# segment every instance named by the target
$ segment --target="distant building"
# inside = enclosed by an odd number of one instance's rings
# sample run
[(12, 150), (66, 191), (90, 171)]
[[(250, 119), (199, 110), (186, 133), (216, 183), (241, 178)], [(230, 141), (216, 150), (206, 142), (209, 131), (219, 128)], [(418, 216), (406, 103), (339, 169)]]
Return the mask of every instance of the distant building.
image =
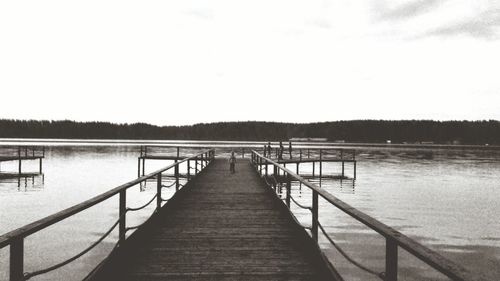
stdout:
[(324, 142), (328, 141), (327, 138), (290, 138), (289, 141), (298, 142)]

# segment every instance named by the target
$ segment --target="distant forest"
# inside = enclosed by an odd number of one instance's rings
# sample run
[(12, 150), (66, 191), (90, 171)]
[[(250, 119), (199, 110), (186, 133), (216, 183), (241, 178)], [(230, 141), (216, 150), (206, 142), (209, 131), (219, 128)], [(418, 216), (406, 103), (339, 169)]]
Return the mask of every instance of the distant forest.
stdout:
[(138, 139), (228, 140), (268, 140), (275, 141), (293, 138), (326, 138), (330, 141), (361, 142), (385, 142), (390, 139), (394, 143), (432, 142), (442, 144), (500, 144), (500, 122), (495, 120), (485, 121), (438, 121), (416, 120), (393, 121), (377, 120), (360, 120), (327, 122), (303, 124), (268, 122), (229, 122), (205, 123), (186, 126), (157, 126), (143, 123), (129, 124), (116, 124), (105, 122), (94, 122), (15, 120), (0, 119), (0, 138), (68, 138), (91, 139)]

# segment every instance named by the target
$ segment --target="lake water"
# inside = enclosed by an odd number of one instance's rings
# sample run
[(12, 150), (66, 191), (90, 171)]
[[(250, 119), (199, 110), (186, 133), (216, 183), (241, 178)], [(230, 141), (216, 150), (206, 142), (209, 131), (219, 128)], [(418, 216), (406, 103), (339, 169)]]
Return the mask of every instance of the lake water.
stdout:
[[(341, 199), (431, 248), (474, 272), (483, 273), (492, 280), (500, 280), (500, 159), (500, 150), (452, 149), (381, 148), (357, 147), (357, 180), (322, 180), (322, 187)], [(22, 181), (19, 188), (17, 179), (0, 180), (0, 233), (7, 232), (83, 201), (137, 177), (137, 160), (139, 149), (138, 143), (86, 145), (75, 143), (49, 143), (43, 165), (44, 176)], [(52, 265), (74, 255), (99, 238), (117, 219), (119, 197), (115, 197), (35, 234), (25, 239), (25, 271), (32, 271)], [(337, 243), (356, 259), (376, 270), (384, 271), (385, 241), (381, 236), (324, 202), (320, 199), (320, 220)], [(76, 261), (60, 269), (32, 280), (80, 280), (105, 257), (117, 240), (117, 229), (102, 244)], [(400, 249), (400, 274), (403, 280), (442, 279), (440, 275)], [(320, 238), (321, 245), (346, 280), (378, 280), (353, 267), (340, 256), (325, 239)], [(127, 191), (127, 204), (132, 207), (142, 205), (156, 193), (153, 183), (142, 192), (138, 186)], [(139, 224), (150, 215), (154, 207), (152, 203), (147, 209), (127, 215), (127, 226)], [(0, 249), (0, 280), (7, 280), (9, 248)], [(293, 196), (305, 205), (311, 203), (310, 191), (293, 184)], [(310, 225), (310, 215), (292, 204), (295, 214), (304, 225)], [(146, 170), (150, 172), (171, 163), (167, 161), (148, 161)], [(323, 173), (340, 173), (340, 164), (323, 164)], [(17, 162), (1, 163), (1, 171), (17, 171)], [(38, 171), (38, 161), (22, 165), (24, 171)], [(311, 166), (303, 163), (300, 167), (300, 173), (311, 173)], [(193, 154), (200, 149), (183, 149), (182, 154)], [(352, 175), (352, 166), (346, 163), (346, 175)]]

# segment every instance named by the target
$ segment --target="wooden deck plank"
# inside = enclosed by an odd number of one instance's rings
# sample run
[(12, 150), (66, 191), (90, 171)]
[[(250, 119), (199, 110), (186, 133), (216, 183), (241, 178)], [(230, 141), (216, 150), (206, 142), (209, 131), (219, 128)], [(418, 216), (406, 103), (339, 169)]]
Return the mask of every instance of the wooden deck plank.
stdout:
[(228, 173), (227, 160), (217, 159), (199, 175), (180, 191), (178, 196), (164, 207), (151, 223), (133, 235), (126, 246), (120, 251), (94, 276), (92, 280), (330, 280), (334, 280), (318, 251), (313, 249), (305, 236), (300, 234), (301, 229), (294, 223), (285, 207), (263, 183), (248, 161), (238, 161), (235, 174)]

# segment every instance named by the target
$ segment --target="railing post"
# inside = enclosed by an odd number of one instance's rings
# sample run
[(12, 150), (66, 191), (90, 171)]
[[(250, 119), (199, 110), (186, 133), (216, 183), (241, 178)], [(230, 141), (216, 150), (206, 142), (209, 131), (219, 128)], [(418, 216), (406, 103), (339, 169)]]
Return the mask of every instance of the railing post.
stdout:
[(398, 247), (396, 242), (392, 238), (386, 237), (386, 266), (385, 273), (386, 281), (397, 281), (398, 277), (397, 278), (398, 272)]
[(125, 240), (126, 226), (126, 190), (122, 190), (119, 194), (119, 244), (122, 246)]
[(262, 177), (262, 157), (259, 157), (259, 173)]
[(19, 238), (11, 243), (10, 248), (10, 281), (20, 281), (24, 280), (24, 243), (23, 238)]
[(286, 204), (289, 209), (290, 209), (290, 205), (291, 187), (291, 178), (289, 174), (287, 174), (286, 177)]
[(161, 207), (162, 198), (161, 193), (162, 195), (162, 175), (160, 172), (157, 176), (157, 206), (156, 211), (159, 212)]
[(265, 168), (265, 174), (267, 178), (268, 175), (268, 163), (266, 159), (265, 162), (266, 165)]
[(187, 179), (189, 182), (190, 178), (190, 160), (187, 160)]
[(312, 231), (312, 237), (314, 240), (314, 241), (318, 242), (318, 193), (314, 190), (312, 190), (312, 228), (311, 233)]

